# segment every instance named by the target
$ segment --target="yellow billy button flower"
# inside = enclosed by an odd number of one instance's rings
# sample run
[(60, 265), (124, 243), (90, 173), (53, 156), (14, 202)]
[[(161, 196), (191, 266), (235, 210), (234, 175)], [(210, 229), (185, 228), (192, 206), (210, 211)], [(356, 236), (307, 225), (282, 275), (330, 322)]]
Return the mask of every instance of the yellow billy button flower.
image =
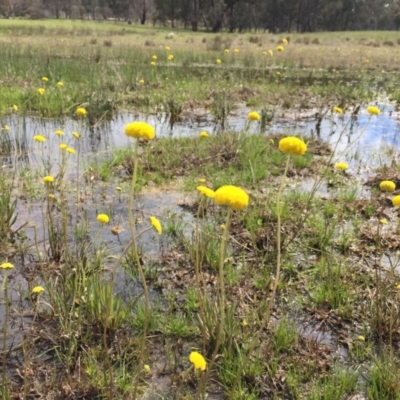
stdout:
[(142, 85), (146, 82), (142, 79), (140, 79), (139, 82), (139, 84), (143, 84)]
[(400, 285), (399, 283), (396, 287), (399, 291), (400, 289)]
[(234, 53), (239, 53), (239, 51), (236, 47), (234, 50)]
[(392, 202), (393, 206), (400, 207), (400, 195), (398, 195), (392, 198)]
[(58, 81), (57, 84), (57, 86), (61, 87), (65, 86), (64, 85), (62, 81)]
[(229, 49), (225, 49), (224, 52), (224, 53), (229, 54), (230, 50), (229, 52)]
[(282, 42), (284, 45), (288, 45), (288, 41), (285, 37), (284, 39), (283, 37)]
[(206, 183), (206, 179), (204, 178), (199, 178), (198, 181), (200, 183)]
[(281, 139), (279, 143), (279, 148), (283, 153), (293, 155), (304, 155), (307, 150), (307, 146), (304, 142), (304, 141), (296, 137), (286, 137), (282, 139)]
[(35, 135), (33, 138), (34, 141), (41, 142), (45, 142), (46, 140), (45, 136), (41, 135)]
[(42, 292), (44, 292), (44, 288), (41, 286), (37, 286), (33, 288), (31, 292), (31, 294), (38, 294)]
[(8, 125), (4, 125), (3, 128), (4, 131), (8, 132), (10, 129)]
[(214, 198), (215, 203), (219, 205), (225, 205), (231, 208), (236, 210), (240, 210), (248, 206), (249, 202), (249, 197), (247, 193), (242, 189), (236, 186), (230, 185), (225, 185), (216, 190)]
[(45, 76), (40, 79), (44, 82), (48, 82), (49, 81), (48, 77)]
[(170, 46), (165, 46), (165, 50), (168, 51), (170, 51), (171, 47), (170, 49)]
[(70, 154), (75, 154), (75, 149), (71, 148), (72, 147), (68, 147), (66, 148), (66, 152), (68, 152)]
[(73, 133), (72, 131), (72, 135), (77, 139), (81, 138), (80, 137), (80, 134), (79, 133), (74, 131)]
[(162, 233), (162, 228), (161, 224), (157, 218), (153, 216), (151, 216), (150, 219), (150, 221), (152, 225), (159, 235), (163, 234)]
[(0, 268), (3, 269), (13, 269), (14, 267), (15, 266), (11, 263), (7, 262), (0, 264)]
[(79, 117), (83, 117), (86, 116), (87, 112), (88, 111), (84, 108), (82, 107), (78, 107), (80, 108), (77, 108), (75, 112)]
[(365, 337), (361, 335), (360, 334), (357, 338), (358, 341), (363, 341), (364, 342), (365, 341)]
[(277, 46), (276, 50), (279, 52), (283, 52), (284, 51), (284, 47), (282, 46)]
[(125, 135), (132, 138), (150, 140), (154, 138), (155, 135), (155, 131), (153, 127), (149, 124), (145, 122), (132, 122), (134, 123), (130, 123), (125, 126)]
[(62, 130), (56, 130), (55, 133), (57, 136), (61, 136), (65, 134), (64, 133)]
[(168, 55), (167, 59), (168, 61), (172, 61), (174, 58), (175, 57), (171, 54), (172, 55)]
[(44, 182), (47, 183), (53, 183), (54, 181), (54, 177), (50, 175), (46, 176), (44, 176), (43, 179)]
[(343, 114), (343, 112), (342, 108), (338, 107), (334, 107), (333, 109), (333, 113), (334, 112), (338, 114)]
[(152, 66), (156, 66), (156, 63), (153, 61), (151, 61), (150, 64)]
[(381, 191), (386, 192), (392, 192), (396, 189), (396, 185), (395, 182), (387, 180), (385, 180), (381, 182), (379, 186)]
[(199, 134), (200, 138), (208, 138), (209, 136), (208, 132), (204, 131), (203, 131)]
[(253, 121), (258, 121), (260, 120), (260, 116), (258, 112), (253, 111), (248, 113), (248, 120)]
[(339, 162), (335, 164), (334, 168), (338, 170), (347, 170), (349, 167), (347, 163), (343, 162)]
[(220, 65), (221, 64), (221, 60), (220, 59), (216, 59), (216, 61), (215, 61), (217, 65)]
[(44, 95), (45, 91), (45, 89), (43, 88), (38, 88), (37, 91), (39, 95)]
[(197, 189), (200, 193), (210, 198), (214, 198), (215, 196), (215, 192), (211, 189), (205, 186), (198, 186)]
[(268, 52), (264, 51), (261, 53), (265, 56), (268, 54), (266, 53)]
[(62, 150), (66, 150), (68, 146), (66, 145), (68, 144), (63, 143), (59, 145), (59, 148)]
[(103, 224), (107, 224), (109, 222), (109, 218), (108, 215), (104, 214), (100, 214), (96, 216), (98, 217), (96, 218), (99, 223)]
[(273, 55), (273, 51), (272, 50), (268, 50), (268, 52), (272, 58)]
[(152, 58), (152, 60), (156, 61), (157, 60), (157, 56), (155, 55), (153, 55)]
[(150, 373), (151, 371), (151, 369), (149, 365), (145, 364), (144, 366), (144, 370), (146, 373)]
[(18, 106), (17, 105), (13, 105), (12, 107), (14, 112), (18, 112), (19, 110)]
[(193, 364), (195, 369), (198, 369), (205, 372), (207, 364), (205, 359), (199, 352), (195, 351), (194, 351), (190, 353), (189, 359), (192, 364)]
[(380, 109), (378, 107), (374, 106), (370, 106), (367, 108), (367, 112), (372, 115), (379, 115), (380, 113)]
[(388, 224), (388, 220), (385, 218), (383, 218), (378, 221), (383, 225), (387, 225)]

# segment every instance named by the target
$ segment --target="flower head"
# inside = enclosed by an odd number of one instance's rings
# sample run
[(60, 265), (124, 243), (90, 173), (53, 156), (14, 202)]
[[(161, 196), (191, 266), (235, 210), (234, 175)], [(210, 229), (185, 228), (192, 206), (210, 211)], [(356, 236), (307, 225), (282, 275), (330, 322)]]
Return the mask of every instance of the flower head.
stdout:
[(18, 106), (14, 104), (12, 107), (14, 112), (18, 112), (19, 110)]
[(156, 66), (156, 63), (153, 61), (151, 61), (150, 64), (152, 66)]
[(283, 153), (293, 155), (304, 155), (307, 150), (307, 146), (304, 142), (304, 141), (296, 137), (286, 137), (282, 139), (281, 139), (279, 143), (279, 148)]
[(35, 135), (34, 137), (33, 135), (33, 140), (39, 142), (45, 142), (46, 140), (45, 136), (41, 135)]
[(259, 121), (260, 119), (260, 114), (257, 112), (253, 111), (248, 113), (248, 120), (253, 121)]
[(203, 131), (198, 135), (202, 138), (208, 138), (209, 136), (208, 132), (204, 131)]
[(342, 108), (336, 106), (336, 107), (333, 108), (333, 112), (339, 114), (343, 114), (343, 112)]
[(365, 341), (365, 337), (361, 335), (360, 334), (357, 338), (358, 341), (363, 341), (364, 342)]
[(136, 121), (138, 122), (133, 122), (126, 125), (124, 131), (126, 136), (138, 139), (142, 139), (149, 140), (153, 139), (155, 135), (155, 131), (153, 127), (149, 124), (145, 122), (140, 122)]
[(62, 150), (66, 150), (68, 146), (66, 145), (68, 144), (63, 143), (59, 145), (59, 148)]
[(284, 45), (288, 45), (288, 41), (285, 37), (284, 39), (283, 37), (282, 42)]
[(370, 106), (367, 108), (367, 112), (372, 115), (379, 115), (380, 113), (380, 109), (378, 107), (374, 106)]
[(45, 89), (43, 88), (38, 88), (37, 91), (39, 95), (44, 95), (45, 91)]
[(65, 133), (61, 130), (56, 130), (55, 133), (57, 136), (63, 136), (64, 134)]
[(229, 54), (230, 50), (229, 49), (225, 49), (224, 52), (225, 54)]
[(239, 51), (236, 47), (234, 50), (234, 53), (239, 53)]
[(272, 50), (268, 50), (268, 52), (272, 58), (273, 55), (273, 51)]
[(195, 369), (198, 369), (205, 372), (207, 364), (205, 359), (204, 358), (199, 352), (195, 351), (193, 351), (192, 353), (191, 351), (189, 358), (190, 362), (194, 365)]
[(78, 132), (74, 131), (73, 130), (72, 135), (77, 139), (81, 138), (80, 137), (80, 134)]
[(170, 46), (165, 46), (165, 50), (167, 51), (170, 51)]
[(346, 170), (350, 167), (349, 166), (347, 163), (343, 162), (339, 162), (335, 164), (334, 168), (338, 170)]
[(150, 217), (150, 221), (152, 225), (159, 235), (163, 234), (162, 233), (162, 227), (160, 222), (156, 217), (152, 216)]
[(268, 52), (264, 51), (261, 53), (266, 56), (268, 54), (266, 53)]
[(144, 369), (146, 373), (150, 373), (151, 371), (151, 369), (149, 365), (145, 364), (144, 367)]
[(211, 189), (205, 186), (200, 185), (200, 186), (197, 187), (197, 190), (202, 194), (210, 198), (214, 198), (215, 196), (215, 192)]
[(109, 218), (108, 215), (104, 214), (98, 214), (96, 218), (99, 223), (103, 224), (107, 224), (109, 222)]
[(200, 183), (206, 183), (206, 179), (204, 178), (199, 178), (198, 181)]
[(153, 55), (152, 58), (152, 60), (156, 61), (157, 60), (157, 56), (155, 55)]
[(57, 86), (61, 87), (65, 86), (64, 85), (62, 81), (58, 81), (57, 84)]
[(168, 61), (172, 61), (174, 58), (175, 57), (171, 54), (172, 55), (168, 55), (167, 59)]
[(71, 148), (72, 147), (68, 147), (66, 148), (66, 152), (68, 152), (70, 154), (75, 154), (75, 149)]
[(392, 198), (392, 202), (393, 206), (400, 207), (400, 195), (398, 195)]
[(7, 132), (10, 130), (10, 129), (8, 125), (4, 125), (2, 129)]
[(54, 181), (54, 177), (50, 175), (46, 176), (44, 176), (43, 179), (44, 182), (47, 183), (53, 183)]
[(396, 189), (396, 185), (395, 182), (387, 180), (385, 180), (381, 182), (379, 186), (381, 191), (386, 192), (392, 192)]
[(140, 79), (139, 82), (139, 84), (143, 84), (142, 85), (146, 82), (142, 79)]
[(276, 50), (280, 52), (283, 52), (284, 51), (284, 47), (282, 46), (277, 46)]
[(79, 117), (83, 117), (86, 116), (87, 112), (88, 111), (84, 108), (82, 107), (78, 107), (80, 108), (77, 108), (75, 112)]
[(383, 218), (378, 221), (383, 225), (387, 225), (388, 224), (388, 220), (385, 218)]
[(216, 59), (216, 64), (219, 65), (221, 64), (221, 60), (220, 59)]
[(215, 203), (221, 205), (225, 205), (232, 208), (236, 210), (240, 210), (248, 206), (249, 202), (249, 196), (244, 190), (239, 187), (231, 185), (224, 185), (215, 191), (214, 199)]
[(14, 265), (8, 262), (7, 262), (0, 264), (0, 268), (3, 269), (13, 269), (14, 267)]
[(40, 79), (44, 82), (48, 82), (49, 81), (48, 77), (44, 76)]
[(31, 292), (31, 294), (38, 294), (42, 292), (44, 292), (44, 288), (41, 286), (37, 286), (33, 288)]

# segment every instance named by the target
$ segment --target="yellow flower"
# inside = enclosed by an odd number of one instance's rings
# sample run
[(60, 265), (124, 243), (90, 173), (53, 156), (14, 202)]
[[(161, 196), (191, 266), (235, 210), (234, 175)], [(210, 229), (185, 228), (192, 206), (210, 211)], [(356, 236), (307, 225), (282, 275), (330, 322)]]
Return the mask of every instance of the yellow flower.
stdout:
[(282, 139), (281, 139), (279, 143), (279, 148), (282, 152), (286, 154), (297, 155), (304, 155), (307, 150), (307, 146), (304, 142), (304, 141), (296, 137), (287, 137)]
[(366, 63), (368, 63), (371, 62), (367, 59), (366, 58), (364, 62)]
[(346, 170), (350, 167), (349, 166), (347, 163), (343, 162), (339, 162), (335, 164), (334, 168), (338, 170)]
[(221, 64), (221, 60), (220, 59), (216, 59), (216, 64), (220, 65)]
[(365, 337), (361, 335), (360, 334), (357, 338), (357, 340), (361, 341), (365, 341)]
[(400, 207), (400, 195), (398, 195), (392, 198), (392, 202), (393, 206), (395, 206)]
[(38, 88), (37, 91), (39, 95), (44, 95), (45, 91), (45, 89), (43, 88)]
[(55, 130), (55, 134), (59, 136), (65, 135), (63, 134), (65, 133), (61, 130), (57, 130), (56, 132)]
[(333, 110), (333, 112), (340, 114), (343, 114), (343, 112), (342, 108), (338, 107), (334, 107)]
[(119, 191), (120, 193), (122, 190), (122, 188), (118, 186), (118, 188), (117, 186), (115, 190)]
[(139, 82), (140, 84), (144, 84), (146, 82), (142, 79), (140, 79)]
[(46, 140), (45, 136), (41, 135), (35, 135), (33, 138), (34, 141), (41, 142), (45, 142)]
[(283, 37), (282, 42), (284, 45), (288, 45), (288, 41), (285, 37), (284, 39)]
[(240, 210), (248, 206), (249, 202), (249, 197), (247, 193), (242, 189), (236, 186), (230, 185), (225, 185), (216, 190), (214, 200), (216, 204), (228, 206), (236, 210)]
[(225, 230), (226, 228), (225, 224), (221, 224), (220, 227), (221, 230)]
[(14, 112), (18, 112), (19, 110), (18, 106), (17, 105), (13, 105), (13, 110)]
[(198, 135), (202, 138), (208, 138), (209, 136), (208, 132), (204, 131), (203, 131)]
[(145, 122), (132, 122), (134, 123), (130, 123), (125, 126), (125, 135), (129, 137), (133, 137), (133, 138), (150, 140), (154, 138), (155, 134), (155, 131), (153, 127), (149, 124)]
[(260, 116), (259, 113), (258, 113), (254, 111), (248, 113), (248, 120), (253, 121), (258, 121), (260, 120)]
[(144, 369), (146, 373), (150, 373), (151, 371), (151, 369), (149, 365), (145, 364), (144, 367)]
[(0, 268), (3, 269), (13, 269), (14, 267), (14, 265), (8, 262), (7, 262), (0, 264)]
[(100, 214), (96, 216), (98, 217), (96, 218), (99, 223), (103, 224), (107, 224), (109, 222), (109, 218), (108, 215), (104, 214)]
[(229, 54), (230, 50), (229, 52), (229, 49), (225, 49), (224, 52), (224, 53)]
[(168, 61), (172, 61), (174, 58), (174, 57), (172, 54), (168, 56), (167, 59)]
[(57, 84), (57, 86), (61, 87), (65, 86), (64, 85), (62, 81), (58, 81)]
[(156, 66), (156, 63), (153, 61), (151, 61), (150, 64), (152, 66)]
[(170, 46), (165, 46), (165, 50), (168, 51), (170, 50)]
[(4, 125), (3, 128), (4, 131), (8, 132), (10, 129), (8, 125)]
[(396, 287), (399, 291), (400, 289), (400, 285), (399, 283)]
[(45, 76), (40, 79), (44, 82), (48, 82), (49, 78), (48, 80), (48, 77)]
[(244, 327), (248, 326), (248, 322), (245, 320), (242, 321), (242, 326)]
[(388, 222), (386, 218), (381, 218), (379, 222), (383, 225), (389, 224), (388, 223)]
[(87, 112), (87, 110), (85, 108), (81, 107), (80, 107), (76, 109), (75, 113), (80, 117), (86, 116)]
[(59, 148), (63, 150), (67, 149), (68, 145), (67, 147), (67, 144), (63, 143), (59, 145)]
[(206, 361), (202, 355), (198, 352), (197, 351), (193, 351), (192, 353), (191, 351), (189, 358), (190, 362), (194, 365), (195, 369), (200, 369), (201, 371), (205, 371), (206, 369), (207, 364)]
[(162, 233), (162, 228), (161, 224), (157, 218), (153, 216), (151, 216), (150, 219), (152, 225), (158, 233), (159, 234), (161, 235)]
[(66, 153), (67, 152), (70, 154), (75, 154), (75, 150), (73, 148), (67, 147), (66, 149)]
[(80, 134), (77, 132), (73, 131), (72, 134), (76, 139), (79, 139), (80, 138)]
[(157, 60), (157, 56), (155, 55), (153, 55), (152, 58), (152, 60), (156, 61)]
[(211, 189), (205, 186), (198, 186), (197, 189), (200, 193), (210, 198), (214, 198), (215, 196), (215, 192)]
[(199, 178), (198, 181), (200, 183), (205, 183), (206, 181), (206, 179), (204, 178)]
[(268, 52), (264, 51), (261, 53), (266, 56), (268, 54), (266, 53)]
[(381, 182), (379, 186), (381, 191), (386, 192), (392, 192), (396, 189), (396, 185), (393, 181), (385, 180)]
[(268, 52), (272, 58), (273, 55), (273, 51), (272, 50), (268, 50)]
[(33, 288), (31, 292), (31, 294), (38, 294), (42, 292), (44, 292), (44, 288), (41, 286), (37, 286)]
[(234, 53), (239, 53), (239, 51), (236, 47), (234, 50)]
[(378, 107), (374, 106), (370, 106), (367, 108), (367, 112), (372, 115), (379, 115), (380, 113), (380, 111)]
[(284, 47), (282, 46), (277, 46), (276, 50), (280, 52), (283, 52), (284, 51)]
[(53, 183), (54, 181), (54, 177), (50, 175), (46, 176), (44, 176), (43, 179), (44, 182), (47, 183)]
[(277, 75), (281, 75), (281, 72), (277, 71), (279, 72), (276, 72)]

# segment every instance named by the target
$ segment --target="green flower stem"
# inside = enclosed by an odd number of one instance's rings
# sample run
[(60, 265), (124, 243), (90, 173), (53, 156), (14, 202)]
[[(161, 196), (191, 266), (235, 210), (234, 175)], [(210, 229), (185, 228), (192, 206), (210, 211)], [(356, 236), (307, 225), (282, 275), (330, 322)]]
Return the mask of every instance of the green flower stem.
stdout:
[(279, 283), (281, 266), (281, 199), (283, 188), (284, 187), (290, 161), (290, 155), (288, 155), (284, 172), (277, 196), (277, 251), (276, 270), (275, 279), (273, 285), (273, 289), (269, 299), (268, 306), (261, 323), (260, 327), (250, 343), (249, 349), (245, 358), (239, 369), (239, 370), (235, 378), (233, 386), (230, 393), (233, 394), (237, 384), (240, 379), (242, 374), (245, 369), (256, 346), (259, 342), (262, 333), (268, 325), (272, 311), (273, 305), (274, 305), (277, 288)]
[(220, 318), (216, 340), (215, 346), (209, 363), (206, 371), (202, 377), (196, 394), (196, 399), (203, 395), (205, 387), (207, 381), (218, 354), (218, 351), (222, 341), (224, 333), (225, 311), (225, 297), (224, 274), (224, 267), (226, 244), (228, 236), (229, 229), (232, 211), (229, 207), (226, 219), (224, 232), (221, 240), (219, 260), (219, 274), (218, 278), (219, 284), (219, 304)]
[(136, 140), (134, 147), (134, 168), (132, 176), (130, 195), (128, 209), (129, 223), (132, 239), (132, 246), (138, 270), (142, 283), (145, 301), (145, 312), (143, 326), (143, 330), (140, 347), (140, 353), (137, 368), (138, 372), (135, 377), (133, 394), (132, 398), (136, 398), (139, 380), (141, 374), (143, 370), (144, 359), (146, 339), (147, 334), (148, 318), (150, 307), (148, 290), (146, 280), (138, 252), (136, 240), (133, 213), (133, 202), (137, 177), (138, 163), (138, 140)]
[(9, 310), (8, 286), (8, 275), (5, 271), (2, 287), (4, 292), (5, 306), (5, 311), (3, 327), (3, 334), (2, 369), (2, 393), (8, 393), (7, 386), (7, 377), (6, 373), (7, 371), (6, 364), (7, 350), (6, 352), (7, 342), (6, 344), (7, 338), (7, 330)]

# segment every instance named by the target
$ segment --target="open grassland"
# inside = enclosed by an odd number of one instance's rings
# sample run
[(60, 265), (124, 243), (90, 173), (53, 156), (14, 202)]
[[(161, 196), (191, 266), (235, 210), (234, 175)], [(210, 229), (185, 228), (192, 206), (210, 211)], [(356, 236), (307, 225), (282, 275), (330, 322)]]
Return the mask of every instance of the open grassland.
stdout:
[[(194, 32), (122, 24), (113, 22), (0, 20), (0, 103), (1, 113), (0, 150), (0, 385), (2, 399), (232, 399), (395, 400), (400, 398), (400, 237), (399, 206), (400, 173), (395, 116), (399, 95), (397, 72), (400, 59), (400, 32), (361, 32), (273, 35), (261, 32), (237, 34)], [(104, 144), (113, 137), (119, 118), (139, 112), (146, 120), (164, 118), (170, 135), (143, 122), (120, 127), (131, 142), (118, 150)], [(381, 135), (390, 137), (384, 146), (350, 153), (368, 132), (371, 141)], [(305, 115), (313, 118), (312, 132), (306, 135), (299, 131)], [(195, 135), (175, 135), (174, 128), (187, 125), (199, 130)], [(204, 119), (213, 123), (213, 132), (201, 129)], [(230, 125), (231, 117), (241, 120), (240, 130)]]

